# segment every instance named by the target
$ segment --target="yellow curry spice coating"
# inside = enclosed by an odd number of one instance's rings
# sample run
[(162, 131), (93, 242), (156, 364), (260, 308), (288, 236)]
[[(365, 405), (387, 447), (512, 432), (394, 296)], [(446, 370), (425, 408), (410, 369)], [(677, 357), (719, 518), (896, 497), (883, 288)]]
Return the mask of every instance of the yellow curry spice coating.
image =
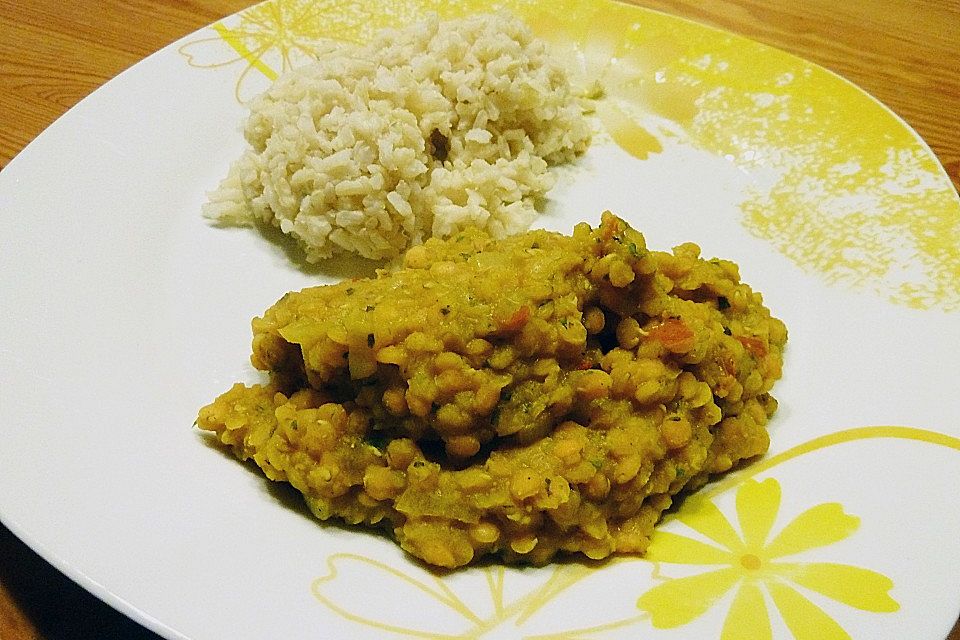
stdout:
[(386, 527), (404, 549), (432, 565), (460, 567), (488, 553), (509, 562), (545, 563), (560, 551), (601, 559), (615, 552), (643, 552), (656, 522), (679, 490), (700, 487), (709, 477), (768, 449), (766, 422), (777, 406), (767, 392), (780, 376), (786, 329), (763, 305), (761, 296), (740, 281), (735, 263), (700, 259), (697, 245), (683, 244), (670, 253), (648, 251), (642, 235), (608, 212), (597, 229), (578, 224), (572, 237), (538, 230), (496, 241), (474, 229), (409, 250), (402, 267), (377, 277), (288, 293), (254, 323), (253, 364), (272, 375), (269, 385), (236, 386), (200, 412), (199, 427), (211, 431), (241, 459), (253, 459), (271, 480), (291, 482), (319, 518)]

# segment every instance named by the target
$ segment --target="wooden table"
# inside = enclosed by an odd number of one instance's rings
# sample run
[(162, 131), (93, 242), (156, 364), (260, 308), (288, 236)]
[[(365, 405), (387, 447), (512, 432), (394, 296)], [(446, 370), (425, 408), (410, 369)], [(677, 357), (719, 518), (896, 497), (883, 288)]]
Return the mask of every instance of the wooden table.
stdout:
[[(918, 131), (934, 150), (956, 185), (960, 186), (960, 4), (957, 0), (859, 0), (847, 3), (826, 0), (716, 0), (707, 4), (696, 0), (634, 0), (639, 4), (714, 25), (793, 52), (842, 74), (882, 100)], [(248, 0), (0, 0), (0, 168), (58, 116), (120, 71), (181, 36), (253, 3)], [(71, 638), (122, 638), (133, 640), (157, 638), (67, 580), (0, 525), (0, 640)], [(948, 638), (960, 640), (960, 621)]]

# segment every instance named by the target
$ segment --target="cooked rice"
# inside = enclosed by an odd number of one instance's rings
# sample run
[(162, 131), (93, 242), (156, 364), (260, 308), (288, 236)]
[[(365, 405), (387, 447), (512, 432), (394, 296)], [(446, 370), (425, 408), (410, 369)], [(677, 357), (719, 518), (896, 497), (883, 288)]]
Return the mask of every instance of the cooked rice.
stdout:
[(446, 237), (472, 224), (500, 237), (526, 229), (536, 215), (535, 204), (554, 184), (547, 166), (572, 160), (589, 145), (590, 132), (563, 70), (550, 59), (544, 44), (533, 38), (527, 25), (507, 15), (479, 15), (443, 23), (435, 17), (406, 29), (383, 31), (369, 45), (336, 44), (319, 56), (318, 62), (282, 75), (266, 93), (254, 100), (243, 133), (251, 146), (232, 167), (203, 210), (205, 216), (226, 224), (270, 223), (298, 240), (311, 263), (347, 251), (376, 259), (391, 258), (431, 236)]

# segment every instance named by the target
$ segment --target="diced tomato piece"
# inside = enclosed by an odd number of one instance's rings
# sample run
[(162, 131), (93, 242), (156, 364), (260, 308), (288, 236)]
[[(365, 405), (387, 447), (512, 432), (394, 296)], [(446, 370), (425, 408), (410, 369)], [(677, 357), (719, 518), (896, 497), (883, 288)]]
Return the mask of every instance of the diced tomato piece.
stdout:
[(649, 337), (662, 343), (667, 350), (676, 353), (684, 353), (689, 351), (695, 346), (695, 337), (693, 331), (682, 321), (678, 319), (669, 319), (655, 326), (648, 330)]
[(605, 241), (609, 241), (622, 230), (621, 220), (611, 215), (604, 215), (601, 221), (601, 238)]
[(756, 337), (746, 336), (736, 336), (736, 339), (752, 354), (757, 358), (763, 358), (767, 353), (767, 348), (764, 342), (760, 339)]
[(725, 373), (730, 376), (735, 376), (737, 372), (737, 365), (735, 360), (729, 354), (725, 353), (726, 354), (719, 359), (719, 364)]
[(522, 305), (511, 314), (505, 318), (495, 318), (498, 328), (503, 331), (516, 331), (522, 328), (531, 316), (531, 311), (528, 305)]

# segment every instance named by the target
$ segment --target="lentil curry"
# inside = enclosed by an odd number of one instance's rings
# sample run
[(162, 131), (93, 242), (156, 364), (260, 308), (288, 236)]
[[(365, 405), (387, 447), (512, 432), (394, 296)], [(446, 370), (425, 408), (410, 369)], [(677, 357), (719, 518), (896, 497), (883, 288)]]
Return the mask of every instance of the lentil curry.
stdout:
[(475, 229), (446, 240), (432, 239), (406, 253), (402, 266), (372, 278), (290, 292), (253, 323), (253, 365), (271, 375), (268, 385), (236, 385), (200, 412), (198, 423), (243, 460), (252, 459), (271, 480), (292, 483), (318, 518), (383, 527), (410, 553), (432, 565), (459, 567), (490, 553), (512, 563), (545, 563), (559, 553), (581, 553), (590, 558), (644, 551), (655, 523), (679, 491), (693, 489), (742, 460), (764, 453), (769, 442), (765, 426), (777, 403), (767, 392), (780, 376), (786, 330), (726, 260), (701, 260), (696, 244), (683, 244), (669, 253), (649, 251), (641, 234), (607, 212), (597, 229), (580, 223), (571, 236), (536, 230), (497, 241)]

